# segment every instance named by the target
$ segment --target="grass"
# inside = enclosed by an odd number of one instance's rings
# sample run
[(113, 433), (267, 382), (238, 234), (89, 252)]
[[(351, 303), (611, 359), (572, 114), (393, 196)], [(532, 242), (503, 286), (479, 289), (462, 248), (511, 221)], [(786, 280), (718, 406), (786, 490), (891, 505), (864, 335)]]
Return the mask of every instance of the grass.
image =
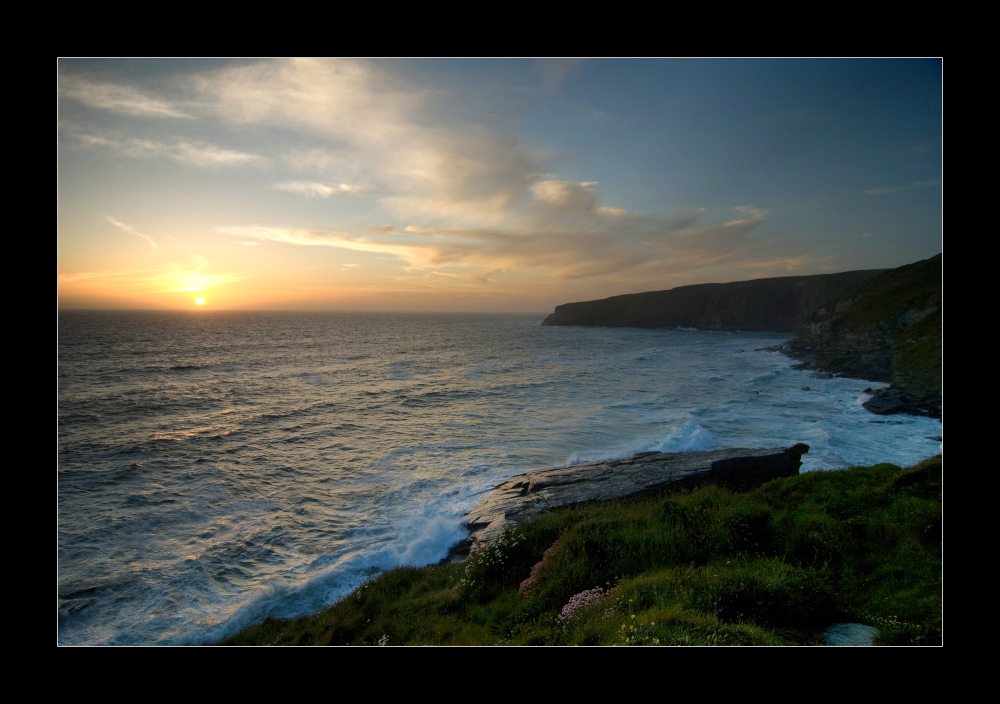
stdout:
[(846, 313), (836, 322), (842, 330), (861, 332), (891, 320), (908, 309), (924, 309), (935, 306), (940, 308), (942, 300), (941, 272), (942, 258), (940, 254), (932, 258), (894, 269), (877, 276), (842, 294), (827, 305), (832, 306), (845, 299), (857, 298)]
[(425, 645), (777, 645), (818, 643), (825, 628), (836, 622), (860, 622), (877, 628), (879, 645), (939, 645), (941, 638), (941, 456), (906, 469), (887, 464), (780, 478), (742, 495), (717, 487), (584, 504), (546, 514), (509, 530), (465, 563), (394, 569), (379, 574), (348, 597), (315, 616), (289, 621), (269, 619), (224, 641), (228, 645)]

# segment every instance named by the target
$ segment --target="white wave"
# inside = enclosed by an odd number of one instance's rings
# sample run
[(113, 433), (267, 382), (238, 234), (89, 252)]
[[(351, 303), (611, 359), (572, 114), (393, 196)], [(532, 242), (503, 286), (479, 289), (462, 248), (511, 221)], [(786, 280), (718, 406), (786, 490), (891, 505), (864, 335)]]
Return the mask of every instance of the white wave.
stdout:
[(710, 450), (718, 447), (718, 442), (711, 432), (691, 418), (684, 423), (667, 431), (651, 449), (661, 452), (680, 452)]

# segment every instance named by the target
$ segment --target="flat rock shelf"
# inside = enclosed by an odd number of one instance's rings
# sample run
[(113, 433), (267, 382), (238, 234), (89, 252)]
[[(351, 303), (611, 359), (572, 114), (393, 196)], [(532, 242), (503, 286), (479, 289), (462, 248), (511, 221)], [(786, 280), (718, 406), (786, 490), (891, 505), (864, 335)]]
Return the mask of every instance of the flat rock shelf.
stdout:
[(615, 498), (670, 488), (690, 487), (705, 483), (712, 483), (739, 491), (747, 490), (778, 477), (797, 475), (801, 466), (801, 455), (808, 452), (810, 446), (800, 443), (788, 448), (762, 449), (735, 448), (719, 450), (672, 453), (644, 452), (626, 458), (582, 463), (568, 467), (533, 471), (517, 476), (497, 485), (477, 507), (465, 515), (470, 537), (452, 550), (456, 553), (475, 552), (508, 527), (549, 510), (592, 500)]

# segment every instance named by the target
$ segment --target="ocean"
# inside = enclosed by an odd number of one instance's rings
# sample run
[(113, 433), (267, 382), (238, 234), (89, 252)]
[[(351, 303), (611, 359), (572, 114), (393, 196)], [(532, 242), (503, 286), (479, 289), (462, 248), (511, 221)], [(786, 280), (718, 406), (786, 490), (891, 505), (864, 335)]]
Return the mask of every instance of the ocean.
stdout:
[(866, 389), (887, 386), (862, 380), (814, 378), (780, 353), (759, 350), (791, 338), (784, 334), (541, 326), (543, 315), (242, 312), (60, 311), (58, 323), (57, 641), (62, 645), (136, 645), (212, 643), (268, 616), (290, 617), (318, 612), (383, 569), (438, 562), (465, 533), (460, 520), (494, 484), (526, 471), (642, 452), (809, 445), (802, 472), (887, 462), (907, 466), (942, 451), (940, 422), (911, 416), (875, 416), (862, 408)]

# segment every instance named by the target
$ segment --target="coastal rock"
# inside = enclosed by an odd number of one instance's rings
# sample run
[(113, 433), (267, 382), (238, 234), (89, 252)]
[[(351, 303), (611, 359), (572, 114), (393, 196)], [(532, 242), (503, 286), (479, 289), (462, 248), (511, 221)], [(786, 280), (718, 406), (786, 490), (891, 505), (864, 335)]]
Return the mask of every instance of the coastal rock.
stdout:
[(534, 471), (514, 477), (496, 486), (482, 503), (466, 515), (466, 524), (471, 534), (470, 552), (474, 552), (499, 534), (505, 528), (549, 510), (586, 501), (621, 497), (673, 487), (688, 487), (704, 483), (713, 483), (740, 491), (758, 486), (774, 478), (799, 474), (801, 455), (809, 451), (808, 445), (800, 443), (786, 449), (731, 449), (675, 453), (643, 452), (627, 458), (583, 463), (568, 467)]
[(862, 404), (868, 411), (881, 415), (904, 413), (914, 415), (921, 415), (936, 418), (941, 418), (941, 401), (935, 399), (919, 401), (912, 398), (901, 389), (890, 387), (875, 391), (872, 398)]

